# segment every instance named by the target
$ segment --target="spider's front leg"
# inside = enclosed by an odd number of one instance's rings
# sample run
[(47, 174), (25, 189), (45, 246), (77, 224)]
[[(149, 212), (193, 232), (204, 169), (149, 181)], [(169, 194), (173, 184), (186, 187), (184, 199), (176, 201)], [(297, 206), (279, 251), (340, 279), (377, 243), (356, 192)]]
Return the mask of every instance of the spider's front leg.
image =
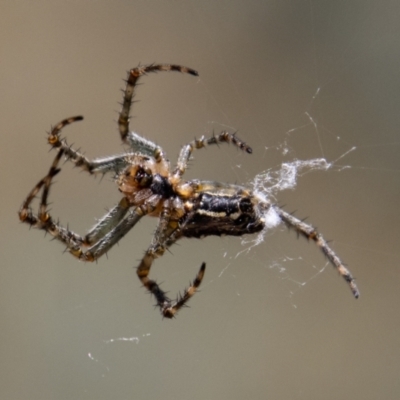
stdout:
[(133, 150), (153, 157), (158, 161), (161, 157), (162, 149), (154, 143), (143, 138), (139, 135), (131, 131), (129, 126), (130, 118), (130, 111), (135, 88), (139, 79), (143, 76), (150, 72), (171, 71), (175, 71), (189, 74), (194, 76), (198, 76), (197, 71), (187, 67), (171, 64), (150, 64), (152, 65), (141, 66), (131, 69), (128, 73), (121, 111), (120, 112), (118, 122), (119, 130), (122, 141), (130, 146)]
[(196, 292), (201, 283), (204, 276), (206, 266), (203, 262), (193, 282), (185, 289), (183, 295), (179, 294), (175, 300), (171, 300), (155, 281), (149, 278), (150, 270), (154, 260), (164, 254), (165, 250), (175, 242), (180, 235), (176, 235), (177, 230), (170, 218), (170, 211), (168, 207), (164, 207), (156, 231), (153, 242), (146, 252), (137, 269), (137, 274), (144, 287), (156, 298), (157, 304), (163, 316), (167, 318), (173, 318), (176, 314)]
[[(59, 171), (58, 164), (63, 155), (64, 151), (62, 148), (57, 154), (53, 162), (47, 175), (42, 179), (38, 183), (29, 194), (23, 204), (19, 212), (19, 217), (22, 222), (26, 223), (35, 228), (44, 230), (49, 233), (56, 239), (66, 245), (68, 251), (76, 257), (84, 261), (94, 261), (105, 253), (125, 235), (140, 219), (143, 215), (142, 211), (138, 209), (129, 212), (130, 205), (126, 198), (123, 198), (118, 205), (113, 208), (83, 237), (66, 228), (63, 228), (58, 222), (54, 221), (52, 217), (48, 212), (48, 204), (47, 202), (52, 181)], [(42, 188), (43, 188), (38, 214), (33, 214), (30, 204)], [(86, 251), (82, 247), (89, 247)]]
[(54, 148), (61, 150), (67, 159), (72, 162), (78, 167), (91, 174), (104, 174), (110, 172), (117, 173), (126, 167), (129, 163), (127, 160), (127, 154), (102, 158), (98, 159), (90, 160), (79, 151), (74, 149), (67, 143), (65, 138), (60, 137), (61, 132), (64, 127), (78, 121), (84, 120), (82, 116), (75, 116), (63, 120), (53, 127), (48, 136), (48, 143)]

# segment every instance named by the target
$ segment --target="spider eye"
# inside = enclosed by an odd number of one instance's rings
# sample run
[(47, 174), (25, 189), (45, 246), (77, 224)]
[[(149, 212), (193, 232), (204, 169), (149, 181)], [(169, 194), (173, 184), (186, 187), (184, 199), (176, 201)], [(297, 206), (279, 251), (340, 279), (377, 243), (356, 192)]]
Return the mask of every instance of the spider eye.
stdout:
[(152, 172), (149, 168), (143, 167), (138, 168), (138, 169), (136, 173), (135, 180), (141, 187), (149, 187), (151, 184), (153, 179)]

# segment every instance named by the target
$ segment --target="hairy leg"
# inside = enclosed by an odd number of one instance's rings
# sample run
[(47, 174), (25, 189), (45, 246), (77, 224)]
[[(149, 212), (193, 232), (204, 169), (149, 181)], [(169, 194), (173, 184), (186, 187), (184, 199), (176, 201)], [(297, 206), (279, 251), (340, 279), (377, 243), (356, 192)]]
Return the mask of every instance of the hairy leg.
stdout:
[(312, 239), (323, 252), (330, 262), (349, 285), (352, 292), (355, 298), (359, 298), (359, 291), (356, 285), (355, 280), (349, 270), (345, 267), (343, 263), (333, 250), (329, 246), (323, 237), (313, 226), (309, 225), (283, 210), (277, 206), (272, 206), (281, 219), (291, 228), (293, 228), (308, 239)]
[[(48, 212), (48, 197), (52, 180), (60, 171), (58, 164), (63, 155), (62, 148), (57, 154), (53, 162), (47, 175), (39, 181), (28, 195), (19, 212), (19, 216), (21, 221), (28, 224), (34, 228), (41, 229), (49, 233), (56, 239), (66, 245), (67, 249), (71, 254), (80, 259), (86, 261), (94, 261), (106, 252), (124, 236), (140, 219), (143, 215), (142, 210), (138, 209), (129, 212), (129, 204), (124, 197), (117, 206), (112, 209), (83, 237), (67, 228), (62, 227)], [(38, 213), (34, 214), (30, 206), (32, 202), (41, 189), (43, 189)], [(90, 246), (86, 251), (82, 248)]]
[(153, 241), (141, 261), (137, 269), (137, 274), (144, 287), (156, 298), (157, 304), (163, 316), (167, 318), (173, 318), (177, 312), (181, 309), (196, 292), (201, 283), (204, 276), (206, 264), (202, 264), (194, 280), (184, 291), (182, 295), (178, 294), (175, 300), (171, 300), (155, 281), (149, 278), (150, 270), (155, 259), (163, 255), (166, 249), (174, 243), (180, 236), (176, 228), (171, 228), (170, 213), (166, 206), (162, 211)]
[(91, 174), (104, 174), (110, 172), (117, 173), (129, 165), (127, 158), (130, 154), (126, 154), (90, 160), (79, 151), (74, 149), (67, 143), (65, 138), (60, 138), (61, 130), (66, 126), (74, 122), (83, 120), (82, 115), (65, 119), (54, 126), (48, 136), (48, 142), (52, 147), (63, 151), (63, 153), (67, 159), (83, 170), (88, 172)]
[(250, 154), (252, 153), (252, 148), (242, 141), (234, 134), (224, 131), (219, 134), (215, 136), (208, 138), (203, 137), (199, 139), (196, 139), (185, 145), (182, 148), (179, 155), (177, 165), (174, 170), (173, 175), (176, 180), (182, 177), (187, 167), (188, 162), (194, 149), (200, 149), (204, 148), (209, 145), (217, 145), (220, 143), (231, 143), (240, 149)]
[(135, 88), (139, 79), (144, 75), (151, 72), (168, 71), (175, 71), (183, 73), (187, 73), (194, 76), (198, 76), (197, 71), (183, 66), (167, 64), (151, 64), (153, 65), (141, 66), (130, 70), (127, 77), (122, 106), (119, 116), (118, 123), (120, 135), (123, 142), (131, 147), (135, 151), (151, 156), (158, 160), (162, 153), (162, 149), (154, 143), (131, 131), (129, 126), (130, 118), (130, 111)]

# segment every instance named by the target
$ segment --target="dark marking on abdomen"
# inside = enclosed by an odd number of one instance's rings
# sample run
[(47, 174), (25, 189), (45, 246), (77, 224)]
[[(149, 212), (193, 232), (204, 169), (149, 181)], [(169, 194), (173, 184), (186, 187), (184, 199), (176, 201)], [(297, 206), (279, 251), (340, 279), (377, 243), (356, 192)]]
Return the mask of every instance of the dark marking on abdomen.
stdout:
[(254, 233), (263, 230), (263, 225), (258, 219), (250, 198), (237, 195), (220, 195), (206, 192), (201, 194), (193, 205), (189, 218), (182, 222), (182, 228), (183, 236), (188, 237), (196, 237), (198, 238), (211, 235), (215, 235), (219, 236), (223, 235), (240, 236), (247, 233)]

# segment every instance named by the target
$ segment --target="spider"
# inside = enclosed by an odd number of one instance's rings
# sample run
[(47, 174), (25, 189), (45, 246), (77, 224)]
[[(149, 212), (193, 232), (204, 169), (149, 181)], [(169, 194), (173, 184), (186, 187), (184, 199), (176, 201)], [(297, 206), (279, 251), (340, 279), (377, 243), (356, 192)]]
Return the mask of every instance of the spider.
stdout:
[[(91, 160), (70, 146), (60, 135), (62, 129), (71, 123), (82, 120), (82, 116), (71, 117), (58, 123), (48, 134), (48, 143), (58, 152), (46, 176), (38, 182), (28, 195), (19, 211), (19, 220), (31, 226), (45, 231), (64, 244), (72, 255), (82, 261), (94, 261), (107, 252), (138, 223), (141, 218), (146, 215), (159, 218), (151, 243), (137, 267), (137, 275), (143, 285), (156, 299), (156, 304), (165, 318), (172, 318), (198, 290), (204, 276), (206, 265), (203, 261), (193, 283), (174, 299), (170, 299), (155, 281), (148, 277), (154, 260), (162, 255), (173, 243), (182, 238), (200, 238), (211, 235), (224, 235), (239, 236), (258, 232), (265, 228), (267, 223), (267, 213), (270, 213), (308, 239), (312, 239), (349, 285), (354, 296), (358, 299), (359, 293), (354, 278), (320, 233), (312, 226), (298, 219), (245, 186), (198, 180), (184, 181), (183, 177), (193, 150), (221, 143), (230, 143), (246, 153), (252, 153), (252, 149), (234, 134), (225, 131), (207, 138), (195, 139), (181, 148), (176, 166), (172, 169), (161, 147), (130, 130), (130, 111), (135, 87), (142, 76), (156, 71), (176, 71), (198, 76), (197, 70), (177, 65), (152, 64), (131, 69), (128, 73), (118, 124), (121, 141), (131, 149), (124, 154)], [(101, 174), (112, 173), (122, 197), (118, 204), (108, 211), (84, 237), (62, 226), (48, 212), (48, 198), (52, 180), (60, 171), (58, 164), (63, 157), (90, 174)], [(42, 188), (38, 214), (33, 213), (30, 204)]]

